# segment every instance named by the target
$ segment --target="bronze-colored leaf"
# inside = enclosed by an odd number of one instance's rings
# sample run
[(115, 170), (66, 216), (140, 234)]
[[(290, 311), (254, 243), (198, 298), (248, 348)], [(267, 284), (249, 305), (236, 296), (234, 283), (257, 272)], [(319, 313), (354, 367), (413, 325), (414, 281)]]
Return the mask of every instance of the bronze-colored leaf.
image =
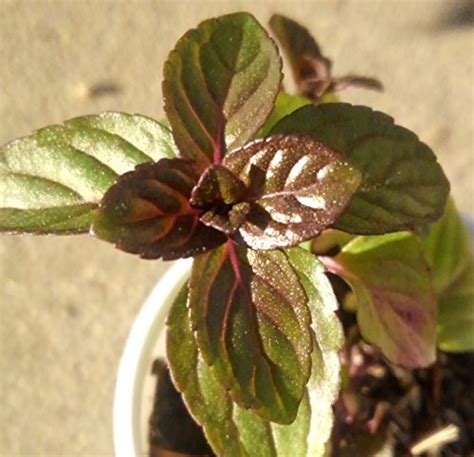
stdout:
[(334, 150), (307, 136), (287, 134), (289, 135), (275, 135), (264, 140), (258, 140), (239, 150), (234, 151), (225, 158), (224, 165), (241, 178), (245, 185), (255, 193), (246, 220), (239, 229), (239, 234), (247, 245), (255, 249), (269, 249), (294, 246), (317, 235), (324, 229), (332, 225), (344, 211), (358, 187), (361, 177), (358, 171), (345, 160)]
[[(327, 455), (327, 443), (330, 438), (333, 421), (332, 405), (337, 399), (340, 386), (340, 367), (339, 354), (343, 344), (343, 330), (336, 314), (338, 303), (323, 268), (314, 255), (298, 247), (277, 254), (264, 252), (253, 253), (267, 259), (273, 264), (275, 259), (279, 264), (285, 257), (299, 278), (298, 294), (302, 285), (307, 297), (307, 304), (311, 317), (311, 331), (313, 346), (311, 356), (311, 373), (295, 419), (291, 424), (283, 425), (263, 419), (255, 410), (243, 408), (234, 402), (216, 374), (216, 369), (205, 362), (196, 340), (196, 333), (192, 331), (188, 302), (188, 285), (183, 286), (172, 307), (167, 322), (167, 356), (174, 383), (182, 394), (188, 408), (196, 421), (203, 426), (207, 440), (218, 456), (230, 457), (322, 457)], [(269, 270), (270, 282), (277, 285), (279, 290), (284, 290), (287, 275), (273, 275), (274, 270)], [(275, 350), (282, 350), (287, 340), (283, 339), (282, 344), (275, 340)], [(257, 314), (261, 313), (261, 305), (255, 308)], [(268, 384), (268, 390), (274, 389), (273, 384)], [(286, 310), (291, 320), (295, 317)], [(292, 288), (293, 280), (287, 286)], [(305, 313), (300, 319), (306, 320)], [(300, 308), (294, 308), (297, 314)]]
[(212, 367), (219, 382), (228, 389), (233, 399), (241, 406), (253, 409), (260, 416), (279, 423), (291, 423), (295, 418), (310, 372), (310, 355), (312, 350), (309, 313), (306, 294), (295, 272), (284, 253), (280, 251), (264, 252), (237, 247), (231, 240), (225, 245), (196, 258), (194, 262), (190, 282), (189, 306), (192, 327), (195, 332), (198, 347), (206, 363)]
[[(331, 62), (328, 58), (324, 57), (319, 46), (307, 28), (304, 27), (295, 21), (284, 16), (276, 14), (270, 18), (270, 27), (277, 37), (283, 49), (288, 56), (288, 60), (292, 70), (293, 76), (298, 86), (305, 83), (308, 79), (317, 80), (323, 83), (328, 82), (330, 78)], [(318, 91), (318, 96), (322, 95), (326, 89)]]
[(227, 239), (224, 234), (204, 225), (198, 220), (203, 211), (190, 206), (189, 198), (199, 176), (191, 162), (180, 159), (163, 159), (156, 163), (139, 165), (134, 171), (120, 176), (104, 196), (93, 224), (92, 231), (97, 237), (113, 243), (119, 248), (127, 252), (138, 254), (144, 258), (154, 258), (173, 259), (195, 255), (217, 247)]
[(220, 163), (227, 150), (243, 146), (261, 127), (272, 110), (281, 82), (281, 62), (276, 45), (256, 19), (248, 13), (241, 12), (203, 21), (196, 29), (188, 31), (178, 42), (165, 64), (164, 71), (163, 93), (165, 101), (165, 109), (172, 128), (174, 138), (182, 156), (197, 161), (203, 169), (211, 163)]
[(358, 87), (372, 90), (383, 91), (383, 85), (378, 79), (369, 77), (354, 75), (350, 74), (342, 77), (333, 78), (329, 87), (329, 91), (336, 92), (344, 89), (348, 87)]
[(362, 76), (350, 75), (339, 77), (333, 77), (331, 73), (332, 61), (323, 55), (320, 47), (310, 32), (296, 21), (280, 15), (273, 15), (270, 21), (271, 28), (280, 42), (287, 56), (295, 80), (301, 95), (313, 100), (318, 100), (326, 94), (344, 89), (350, 86), (376, 90), (383, 90), (382, 84), (376, 79)]

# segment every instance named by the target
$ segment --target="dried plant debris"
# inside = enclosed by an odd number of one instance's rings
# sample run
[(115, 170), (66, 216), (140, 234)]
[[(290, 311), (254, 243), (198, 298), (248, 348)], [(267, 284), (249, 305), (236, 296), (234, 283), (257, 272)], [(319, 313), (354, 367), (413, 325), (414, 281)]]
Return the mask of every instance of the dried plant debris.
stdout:
[(474, 395), (471, 390), (474, 383), (474, 353), (456, 354), (439, 353), (436, 364), (427, 369), (409, 370), (389, 364), (373, 346), (360, 342), (346, 349), (344, 356), (345, 385), (335, 406), (336, 419), (332, 439), (332, 453), (333, 457), (354, 456), (377, 456), (408, 457), (413, 455), (441, 457), (465, 457), (474, 455)]

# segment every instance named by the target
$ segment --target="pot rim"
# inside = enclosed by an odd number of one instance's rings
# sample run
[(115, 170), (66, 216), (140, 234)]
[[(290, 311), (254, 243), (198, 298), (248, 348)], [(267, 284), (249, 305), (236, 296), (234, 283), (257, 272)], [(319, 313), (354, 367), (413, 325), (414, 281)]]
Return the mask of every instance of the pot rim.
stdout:
[(142, 449), (143, 432), (141, 431), (142, 403), (144, 388), (144, 379), (150, 372), (149, 362), (151, 358), (159, 336), (166, 324), (166, 319), (173, 300), (181, 287), (189, 275), (193, 259), (181, 259), (174, 262), (154, 287), (137, 316), (128, 335), (124, 351), (121, 357), (117, 374), (113, 406), (113, 434), (115, 455), (119, 457), (131, 457), (147, 455), (146, 450)]

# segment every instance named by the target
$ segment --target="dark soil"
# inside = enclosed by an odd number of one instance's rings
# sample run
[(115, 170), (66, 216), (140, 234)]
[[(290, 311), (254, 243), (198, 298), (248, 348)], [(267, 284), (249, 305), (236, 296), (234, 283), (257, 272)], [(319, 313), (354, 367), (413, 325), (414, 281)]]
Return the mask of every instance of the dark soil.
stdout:
[[(417, 455), (429, 457), (474, 457), (474, 353), (456, 355), (440, 353), (436, 364), (430, 368), (410, 371), (388, 364), (374, 348), (361, 341), (352, 346), (342, 358), (347, 376), (343, 390), (334, 407), (336, 420), (332, 440), (332, 457), (362, 457), (375, 456), (384, 449), (384, 456), (403, 457), (412, 456), (411, 450), (415, 444), (424, 443), (427, 438), (451, 425), (456, 427), (458, 438), (449, 443), (437, 445), (437, 439), (428, 451)], [(160, 376), (156, 393), (154, 411), (150, 420), (150, 457), (162, 457), (170, 455), (214, 455), (207, 444), (201, 430), (189, 415), (181, 398), (174, 388), (167, 369), (163, 362), (155, 362), (154, 373)], [(164, 455), (163, 448), (177, 453)]]
[[(379, 457), (409, 457), (413, 455), (424, 457), (474, 457), (474, 353), (455, 354), (439, 353), (435, 364), (427, 369), (409, 370), (389, 364), (377, 349), (363, 342), (358, 332), (355, 314), (341, 310), (339, 316), (346, 333), (346, 346), (341, 355), (342, 369), (342, 387), (340, 396), (334, 407), (335, 421), (330, 457)], [(150, 421), (150, 433), (151, 457), (166, 457), (158, 449), (174, 450), (180, 455), (213, 455), (200, 429), (189, 415), (181, 398), (172, 385), (168, 370), (163, 362), (155, 363), (154, 371), (164, 382), (158, 382), (154, 411)], [(336, 294), (340, 297), (348, 291), (343, 283), (331, 278)]]
[[(410, 457), (418, 445), (426, 444), (427, 452), (414, 455), (448, 457), (474, 456), (474, 353), (453, 355), (439, 352), (436, 364), (428, 369), (407, 370), (388, 364), (374, 348), (364, 343), (359, 343), (351, 348), (344, 364), (349, 375), (347, 384), (334, 408), (336, 420), (332, 438), (333, 456), (370, 456), (384, 447), (387, 455), (398, 457)], [(446, 444), (432, 435), (443, 430), (450, 436), (449, 430), (457, 432), (458, 437), (452, 437)]]

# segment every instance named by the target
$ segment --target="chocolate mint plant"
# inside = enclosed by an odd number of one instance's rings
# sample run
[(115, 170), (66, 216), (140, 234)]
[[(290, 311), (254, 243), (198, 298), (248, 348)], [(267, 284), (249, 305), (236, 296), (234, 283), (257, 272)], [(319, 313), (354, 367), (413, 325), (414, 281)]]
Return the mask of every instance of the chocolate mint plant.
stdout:
[[(282, 63), (276, 44), (251, 14), (237, 13), (205, 21), (180, 39), (164, 65), (163, 96), (167, 120), (161, 123), (141, 115), (110, 112), (77, 118), (43, 129), (0, 148), (0, 229), (7, 233), (60, 234), (90, 233), (122, 250), (149, 259), (194, 257), (191, 276), (177, 297), (168, 318), (167, 357), (173, 381), (216, 454), (230, 456), (323, 456), (332, 430), (332, 406), (339, 394), (341, 371), (339, 354), (345, 344), (339, 313), (355, 311), (361, 335), (392, 363), (411, 368), (428, 366), (435, 361), (437, 344), (446, 350), (472, 349), (474, 345), (462, 316), (467, 298), (458, 296), (472, 267), (463, 230), (452, 202), (440, 223), (428, 228), (444, 214), (449, 191), (449, 184), (431, 149), (387, 115), (362, 106), (327, 101), (333, 91), (350, 84), (381, 88), (377, 80), (354, 76), (332, 78), (329, 62), (307, 30), (285, 17), (273, 16), (271, 26), (286, 52), (301, 94), (294, 97), (282, 92)], [(338, 302), (327, 273), (343, 278), (353, 291), (351, 306)], [(455, 333), (456, 325), (465, 325), (464, 331)]]

